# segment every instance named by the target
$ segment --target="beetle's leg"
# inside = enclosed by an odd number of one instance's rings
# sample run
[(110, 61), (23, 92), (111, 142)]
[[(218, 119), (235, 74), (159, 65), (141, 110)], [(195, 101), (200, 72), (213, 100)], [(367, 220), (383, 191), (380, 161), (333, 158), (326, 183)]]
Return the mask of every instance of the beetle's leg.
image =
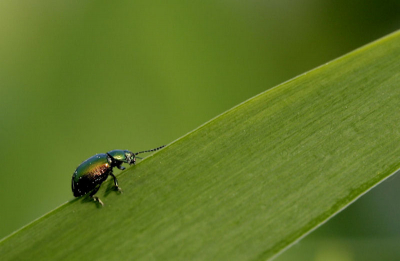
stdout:
[(109, 174), (113, 177), (115, 186), (118, 190), (118, 191), (122, 192), (122, 189), (119, 187), (117, 179), (113, 173), (111, 173)]
[(126, 168), (121, 165), (123, 164), (117, 166), (117, 168), (121, 170), (125, 170)]
[(113, 173), (111, 173), (109, 174), (113, 177), (115, 186), (118, 187), (119, 187), (118, 184), (118, 183), (117, 179)]
[(99, 190), (100, 186), (96, 186), (90, 193), (89, 195), (96, 203), (96, 201), (100, 203), (103, 207), (104, 205), (104, 204), (98, 197), (94, 196), (95, 192), (96, 194), (98, 190)]
[(98, 197), (94, 196), (93, 197), (92, 196), (93, 200), (99, 202), (103, 207), (104, 205), (104, 204)]

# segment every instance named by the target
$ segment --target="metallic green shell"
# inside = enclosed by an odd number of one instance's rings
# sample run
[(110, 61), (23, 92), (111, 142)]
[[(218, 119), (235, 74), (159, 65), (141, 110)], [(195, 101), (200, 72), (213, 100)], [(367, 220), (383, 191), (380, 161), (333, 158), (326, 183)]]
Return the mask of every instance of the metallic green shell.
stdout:
[(80, 196), (85, 194), (89, 192), (94, 189), (97, 185), (102, 183), (107, 178), (109, 174), (112, 170), (111, 164), (109, 161), (107, 154), (98, 154), (93, 156), (80, 164), (74, 173), (72, 177), (72, 189), (75, 196)]
[(126, 153), (130, 151), (124, 150), (113, 150), (106, 153), (108, 154), (114, 158), (116, 160), (121, 161), (127, 163), (128, 161), (127, 156), (126, 158)]
[(91, 157), (80, 164), (74, 173), (73, 177), (75, 182), (78, 182), (79, 178), (83, 176), (94, 176), (101, 175), (104, 170), (104, 169), (108, 169), (111, 167), (106, 154), (98, 154)]

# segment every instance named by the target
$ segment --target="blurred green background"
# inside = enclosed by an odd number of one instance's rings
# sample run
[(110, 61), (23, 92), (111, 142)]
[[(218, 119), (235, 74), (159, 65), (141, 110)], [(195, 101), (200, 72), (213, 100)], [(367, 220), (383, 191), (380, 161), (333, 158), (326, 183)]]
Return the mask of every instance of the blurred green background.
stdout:
[[(399, 0), (385, 1), (319, 1), (315, 0), (295, 1), (279, 0), (217, 1), (16, 1), (2, 0), (0, 4), (0, 163), (2, 167), (0, 187), (0, 239), (63, 203), (73, 198), (70, 186), (71, 174), (81, 162), (94, 154), (116, 149), (144, 150), (167, 144), (235, 105), (278, 84), (398, 29), (400, 24), (400, 4)], [(395, 176), (382, 184), (281, 256), (276, 260), (366, 260), (376, 255), (382, 257), (382, 251), (390, 257), (399, 256), (400, 228), (399, 194), (400, 178)]]

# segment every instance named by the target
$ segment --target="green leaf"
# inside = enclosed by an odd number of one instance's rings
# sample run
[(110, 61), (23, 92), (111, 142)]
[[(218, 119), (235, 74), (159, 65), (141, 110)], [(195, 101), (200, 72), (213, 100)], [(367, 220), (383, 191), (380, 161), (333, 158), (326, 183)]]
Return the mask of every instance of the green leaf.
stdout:
[(119, 194), (112, 190), (112, 180), (108, 179), (97, 194), (106, 205), (102, 208), (84, 198), (72, 200), (11, 235), (0, 243), (1, 260), (73, 260), (264, 260), (272, 257), (315, 228), (394, 172), (400, 167), (400, 112), (400, 31), (265, 92), (224, 113), (171, 144), (164, 149), (117, 176), (124, 193)]

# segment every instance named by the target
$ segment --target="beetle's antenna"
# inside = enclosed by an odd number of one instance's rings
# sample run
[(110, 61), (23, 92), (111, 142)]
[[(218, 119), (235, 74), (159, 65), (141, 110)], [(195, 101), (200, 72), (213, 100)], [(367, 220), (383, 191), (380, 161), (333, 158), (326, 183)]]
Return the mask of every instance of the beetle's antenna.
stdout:
[(136, 155), (143, 153), (149, 152), (156, 151), (166, 146), (167, 145), (162, 145), (164, 146), (161, 146), (157, 148), (149, 150), (137, 152), (133, 154)]

